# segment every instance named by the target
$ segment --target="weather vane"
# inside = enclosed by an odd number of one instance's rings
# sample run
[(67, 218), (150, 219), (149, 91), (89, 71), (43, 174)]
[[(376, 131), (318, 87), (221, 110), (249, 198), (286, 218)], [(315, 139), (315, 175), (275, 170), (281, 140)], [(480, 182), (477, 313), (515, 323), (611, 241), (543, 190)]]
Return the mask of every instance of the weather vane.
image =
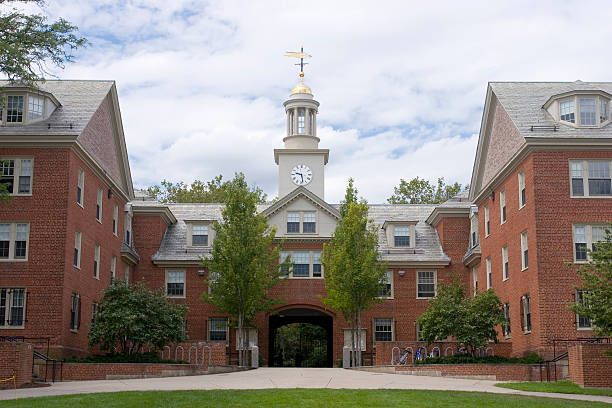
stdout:
[(299, 52), (295, 52), (289, 51), (284, 54), (285, 56), (299, 58), (300, 62), (294, 65), (299, 65), (300, 67), (300, 72), (299, 76), (302, 77), (304, 76), (304, 65), (305, 65), (309, 64), (304, 62), (304, 58), (311, 58), (312, 56), (308, 54), (304, 53), (304, 47), (302, 46), (300, 51)]

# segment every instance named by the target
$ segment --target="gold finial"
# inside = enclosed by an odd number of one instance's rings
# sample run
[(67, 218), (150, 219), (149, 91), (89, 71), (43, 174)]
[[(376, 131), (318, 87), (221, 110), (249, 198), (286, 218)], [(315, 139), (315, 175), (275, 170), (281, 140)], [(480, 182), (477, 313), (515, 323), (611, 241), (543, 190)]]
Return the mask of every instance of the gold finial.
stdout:
[(304, 77), (303, 68), (305, 67), (303, 66), (309, 64), (304, 62), (304, 58), (311, 58), (312, 56), (308, 54), (304, 53), (304, 49), (302, 45), (300, 52), (297, 52), (289, 51), (284, 54), (285, 56), (298, 58), (300, 59), (300, 63), (294, 65), (299, 65), (300, 67), (300, 77)]

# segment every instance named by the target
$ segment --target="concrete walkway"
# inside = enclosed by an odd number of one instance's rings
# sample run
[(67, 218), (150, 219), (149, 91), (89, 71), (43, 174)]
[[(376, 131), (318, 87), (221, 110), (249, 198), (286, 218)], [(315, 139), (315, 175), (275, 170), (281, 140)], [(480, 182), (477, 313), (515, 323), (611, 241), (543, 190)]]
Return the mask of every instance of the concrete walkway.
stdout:
[[(159, 390), (193, 390), (238, 389), (291, 388), (401, 389), (416, 389), (439, 390), (470, 391), (525, 395), (593, 401), (612, 403), (612, 397), (581, 395), (527, 392), (495, 387), (496, 381), (405, 375), (349, 370), (334, 368), (313, 368), (309, 369), (293, 368), (261, 368), (256, 370), (211, 375), (123, 380), (79, 381), (55, 383), (49, 387), (22, 389), (17, 390), (17, 398), (73, 394), (105, 392)], [(15, 390), (2, 390), (0, 394), (0, 400), (15, 398)]]

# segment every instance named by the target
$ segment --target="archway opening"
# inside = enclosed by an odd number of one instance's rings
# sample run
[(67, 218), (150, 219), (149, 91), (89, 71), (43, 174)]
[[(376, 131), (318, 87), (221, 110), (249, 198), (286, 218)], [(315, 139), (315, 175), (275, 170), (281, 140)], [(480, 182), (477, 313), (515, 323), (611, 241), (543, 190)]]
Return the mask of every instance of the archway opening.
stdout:
[(333, 363), (333, 341), (332, 337), (333, 323), (333, 317), (319, 311), (310, 309), (289, 309), (270, 316), (269, 365), (273, 367), (331, 367)]

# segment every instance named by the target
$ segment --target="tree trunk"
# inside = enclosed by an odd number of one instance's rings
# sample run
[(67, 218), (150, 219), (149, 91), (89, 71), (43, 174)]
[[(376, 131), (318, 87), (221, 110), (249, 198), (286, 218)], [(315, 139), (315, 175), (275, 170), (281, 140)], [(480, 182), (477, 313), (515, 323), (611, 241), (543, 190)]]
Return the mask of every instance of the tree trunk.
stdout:
[(361, 345), (361, 308), (358, 308), (357, 315), (357, 361), (356, 365), (357, 367), (361, 367), (362, 361), (362, 357), (361, 352), (362, 354)]
[(350, 358), (350, 367), (354, 367), (355, 365), (356, 350), (355, 345), (355, 319), (352, 319), (350, 326), (351, 343)]
[(238, 322), (237, 339), (236, 339), (238, 347), (238, 364), (239, 366), (243, 366), (243, 351), (240, 343), (242, 342), (243, 334), (243, 315), (241, 311), (238, 316)]

